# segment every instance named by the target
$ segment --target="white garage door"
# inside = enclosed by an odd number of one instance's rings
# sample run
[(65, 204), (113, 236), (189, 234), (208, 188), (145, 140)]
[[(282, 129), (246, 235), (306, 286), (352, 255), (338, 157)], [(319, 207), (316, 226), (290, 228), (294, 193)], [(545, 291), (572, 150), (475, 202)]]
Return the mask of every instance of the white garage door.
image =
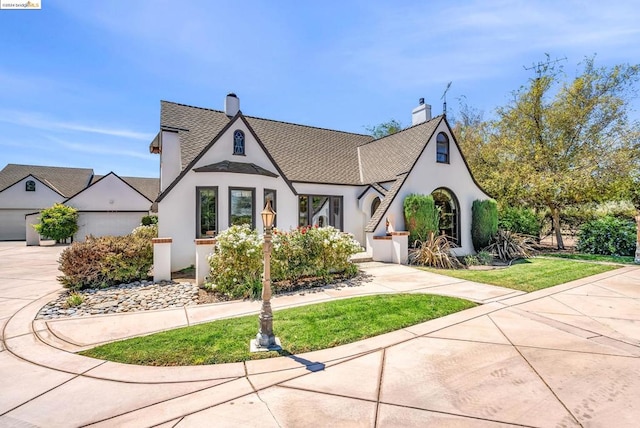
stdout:
[(0, 241), (19, 240), (26, 240), (26, 234), (25, 215), (34, 212), (34, 210), (6, 209), (0, 209)]
[(119, 236), (129, 234), (135, 228), (139, 226), (143, 216), (147, 214), (146, 212), (80, 212), (78, 219), (79, 230), (74, 236), (74, 241), (83, 241), (87, 235), (100, 236), (110, 235), (113, 236)]

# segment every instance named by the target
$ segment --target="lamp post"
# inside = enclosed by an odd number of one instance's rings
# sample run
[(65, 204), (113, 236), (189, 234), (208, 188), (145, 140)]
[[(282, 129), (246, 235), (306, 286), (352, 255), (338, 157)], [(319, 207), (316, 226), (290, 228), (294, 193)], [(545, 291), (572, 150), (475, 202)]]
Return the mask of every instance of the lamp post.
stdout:
[(270, 300), (272, 294), (271, 290), (270, 269), (270, 260), (272, 245), (272, 230), (276, 214), (271, 207), (271, 202), (269, 199), (261, 215), (263, 224), (265, 229), (263, 246), (264, 260), (262, 300), (262, 306), (259, 318), (259, 330), (255, 339), (251, 341), (250, 348), (252, 352), (277, 350), (281, 349), (279, 340), (273, 333), (273, 317)]

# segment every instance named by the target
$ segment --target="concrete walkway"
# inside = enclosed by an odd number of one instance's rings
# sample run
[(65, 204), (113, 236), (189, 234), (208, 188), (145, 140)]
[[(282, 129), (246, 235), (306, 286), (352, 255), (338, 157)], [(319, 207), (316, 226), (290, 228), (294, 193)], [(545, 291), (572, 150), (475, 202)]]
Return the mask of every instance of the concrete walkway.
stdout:
[(171, 310), (34, 322), (36, 311), (60, 292), (56, 259), (62, 247), (28, 247), (17, 243), (0, 243), (0, 380), (0, 427), (147, 426), (175, 427), (332, 426), (400, 427), (405, 426), (638, 426), (640, 406), (640, 268), (628, 267), (526, 295), (511, 290), (467, 282), (400, 266), (369, 263), (362, 266), (369, 277), (360, 285), (274, 298), (275, 309), (365, 294), (399, 292), (420, 292), (458, 296), (485, 303), (479, 307), (357, 343), (300, 355), (241, 363), (188, 367), (145, 367), (124, 365), (78, 356), (72, 352), (108, 341), (240, 314), (258, 313), (260, 302), (226, 303)]

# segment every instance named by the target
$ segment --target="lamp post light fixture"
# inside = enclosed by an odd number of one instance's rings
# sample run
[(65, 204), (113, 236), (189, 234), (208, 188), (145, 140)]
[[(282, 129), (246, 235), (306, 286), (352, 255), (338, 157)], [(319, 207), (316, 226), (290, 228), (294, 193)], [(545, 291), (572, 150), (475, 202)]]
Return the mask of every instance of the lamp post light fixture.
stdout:
[(271, 296), (270, 262), (272, 246), (272, 230), (276, 214), (271, 207), (271, 202), (269, 199), (261, 215), (265, 230), (263, 247), (264, 259), (262, 298), (262, 306), (259, 318), (259, 330), (255, 339), (251, 340), (250, 347), (251, 352), (270, 351), (282, 349), (279, 340), (273, 333), (273, 315), (270, 302)]

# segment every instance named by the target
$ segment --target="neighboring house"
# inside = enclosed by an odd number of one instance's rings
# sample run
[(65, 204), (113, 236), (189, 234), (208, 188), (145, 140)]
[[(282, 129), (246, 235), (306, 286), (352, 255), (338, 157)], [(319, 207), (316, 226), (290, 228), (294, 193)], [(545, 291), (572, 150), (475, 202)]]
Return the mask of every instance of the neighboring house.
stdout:
[(83, 240), (89, 233), (95, 236), (108, 235), (122, 235), (128, 233), (140, 223), (141, 218), (149, 213), (153, 201), (159, 193), (159, 180), (154, 178), (120, 177), (113, 173), (102, 176), (95, 176), (92, 169), (8, 164), (0, 173), (0, 240), (26, 240), (26, 231), (25, 216), (60, 203), (76, 208), (79, 213), (79, 230), (74, 236), (74, 240)]
[(260, 228), (260, 214), (268, 198), (277, 213), (276, 224), (278, 228), (287, 229), (305, 225), (332, 226), (352, 234), (371, 253), (373, 246), (373, 237), (404, 229), (403, 200), (410, 193), (433, 194), (442, 211), (441, 232), (450, 236), (459, 245), (458, 254), (473, 253), (471, 238), (471, 207), (474, 200), (489, 198), (474, 181), (445, 116), (431, 118), (430, 107), (422, 102), (412, 113), (412, 126), (398, 133), (376, 140), (369, 136), (246, 116), (240, 111), (238, 98), (230, 93), (225, 99), (225, 112), (161, 101), (160, 131), (150, 145), (150, 152), (160, 154), (160, 194), (158, 198), (159, 236), (172, 238), (172, 269), (176, 270), (193, 264), (195, 259), (194, 239), (212, 236), (234, 224), (247, 223)]
[(92, 169), (9, 164), (0, 171), (0, 240), (26, 240), (25, 215), (51, 206), (55, 203), (62, 203), (69, 197), (87, 187), (90, 183), (93, 173)]
[(110, 235), (118, 236), (127, 234), (140, 224), (142, 217), (149, 214), (153, 201), (159, 193), (159, 180), (154, 178), (120, 177), (111, 171), (110, 173), (104, 176), (93, 176), (92, 180), (90, 185), (65, 201), (64, 204), (78, 209), (78, 230), (74, 236), (74, 240), (84, 240), (87, 235), (99, 236)]

